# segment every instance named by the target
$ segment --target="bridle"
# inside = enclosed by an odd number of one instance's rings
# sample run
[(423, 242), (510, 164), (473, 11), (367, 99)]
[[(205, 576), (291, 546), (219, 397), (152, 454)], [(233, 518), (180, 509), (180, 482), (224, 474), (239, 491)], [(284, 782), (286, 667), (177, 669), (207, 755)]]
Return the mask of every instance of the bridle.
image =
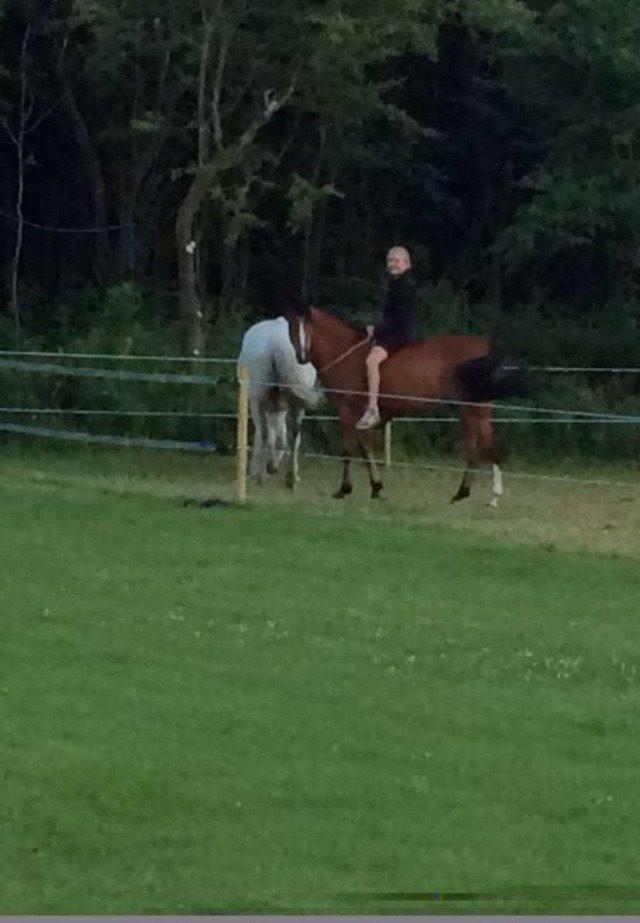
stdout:
[[(298, 345), (299, 359), (304, 363), (308, 361), (308, 354), (311, 338), (307, 331), (304, 317), (299, 317), (298, 340)], [(335, 358), (318, 370), (318, 374), (322, 374), (337, 365), (361, 347), (371, 340), (371, 335), (367, 334), (365, 337), (341, 353)]]

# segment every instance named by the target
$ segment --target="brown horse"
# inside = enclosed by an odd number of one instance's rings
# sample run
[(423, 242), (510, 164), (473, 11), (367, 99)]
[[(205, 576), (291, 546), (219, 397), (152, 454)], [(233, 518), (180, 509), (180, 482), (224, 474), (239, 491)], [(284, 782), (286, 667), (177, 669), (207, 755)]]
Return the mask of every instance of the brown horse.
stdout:
[[(522, 393), (519, 380), (490, 356), (488, 339), (470, 335), (435, 335), (413, 342), (393, 352), (382, 365), (379, 406), (382, 424), (396, 416), (434, 411), (445, 401), (471, 402), (458, 405), (468, 464), (452, 502), (468, 497), (475, 467), (482, 461), (493, 465), (493, 481), (490, 505), (496, 507), (502, 492), (501, 460), (492, 429), (492, 409), (489, 403), (474, 407), (473, 402), (490, 402), (496, 398)], [(335, 316), (312, 307), (303, 314), (289, 317), (289, 332), (299, 363), (311, 362), (316, 368), (329, 400), (338, 413), (343, 450), (343, 472), (341, 485), (334, 497), (343, 498), (352, 492), (351, 469), (352, 458), (359, 445), (368, 464), (372, 498), (378, 497), (383, 487), (374, 456), (373, 433), (354, 428), (366, 404), (367, 385), (365, 359), (371, 344), (364, 330), (356, 327)]]

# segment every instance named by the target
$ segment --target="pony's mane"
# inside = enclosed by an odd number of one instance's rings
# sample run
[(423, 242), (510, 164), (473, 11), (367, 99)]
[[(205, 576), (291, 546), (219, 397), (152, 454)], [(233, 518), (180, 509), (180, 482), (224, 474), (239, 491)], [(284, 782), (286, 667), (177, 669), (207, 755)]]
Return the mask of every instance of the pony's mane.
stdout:
[(314, 306), (319, 312), (331, 319), (339, 322), (348, 328), (351, 332), (358, 333), (363, 333), (365, 329), (364, 325), (360, 324), (355, 324), (350, 320), (337, 311), (333, 310), (329, 311), (325, 309)]

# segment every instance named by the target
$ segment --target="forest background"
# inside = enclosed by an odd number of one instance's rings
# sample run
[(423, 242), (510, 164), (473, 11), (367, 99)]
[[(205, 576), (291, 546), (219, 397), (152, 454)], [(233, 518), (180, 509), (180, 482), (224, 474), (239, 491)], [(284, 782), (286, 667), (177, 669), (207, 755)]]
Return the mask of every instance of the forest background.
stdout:
[[(0, 338), (3, 349), (235, 356), (241, 332), (250, 322), (311, 301), (357, 321), (374, 322), (381, 310), (383, 254), (399, 242), (411, 249), (420, 290), (420, 331), (489, 332), (503, 350), (529, 364), (634, 367), (640, 364), (640, 181), (640, 6), (626, 0), (397, 0), (171, 0), (3, 0), (0, 15)], [(537, 402), (577, 408), (640, 410), (638, 375), (584, 376), (545, 381)], [(572, 433), (571, 447), (635, 456), (638, 438), (626, 426)], [(62, 406), (83, 397), (67, 381), (57, 395)], [(14, 386), (25, 401), (38, 401), (37, 384)], [(545, 428), (546, 446), (568, 438)]]

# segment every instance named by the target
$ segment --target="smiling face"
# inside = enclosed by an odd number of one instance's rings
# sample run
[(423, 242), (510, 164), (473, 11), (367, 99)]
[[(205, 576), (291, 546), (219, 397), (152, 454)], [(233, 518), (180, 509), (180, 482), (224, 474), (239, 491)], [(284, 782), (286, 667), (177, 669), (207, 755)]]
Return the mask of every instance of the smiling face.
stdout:
[(392, 277), (397, 277), (406, 271), (411, 267), (411, 261), (408, 251), (403, 247), (394, 247), (388, 252), (386, 260), (387, 270)]

